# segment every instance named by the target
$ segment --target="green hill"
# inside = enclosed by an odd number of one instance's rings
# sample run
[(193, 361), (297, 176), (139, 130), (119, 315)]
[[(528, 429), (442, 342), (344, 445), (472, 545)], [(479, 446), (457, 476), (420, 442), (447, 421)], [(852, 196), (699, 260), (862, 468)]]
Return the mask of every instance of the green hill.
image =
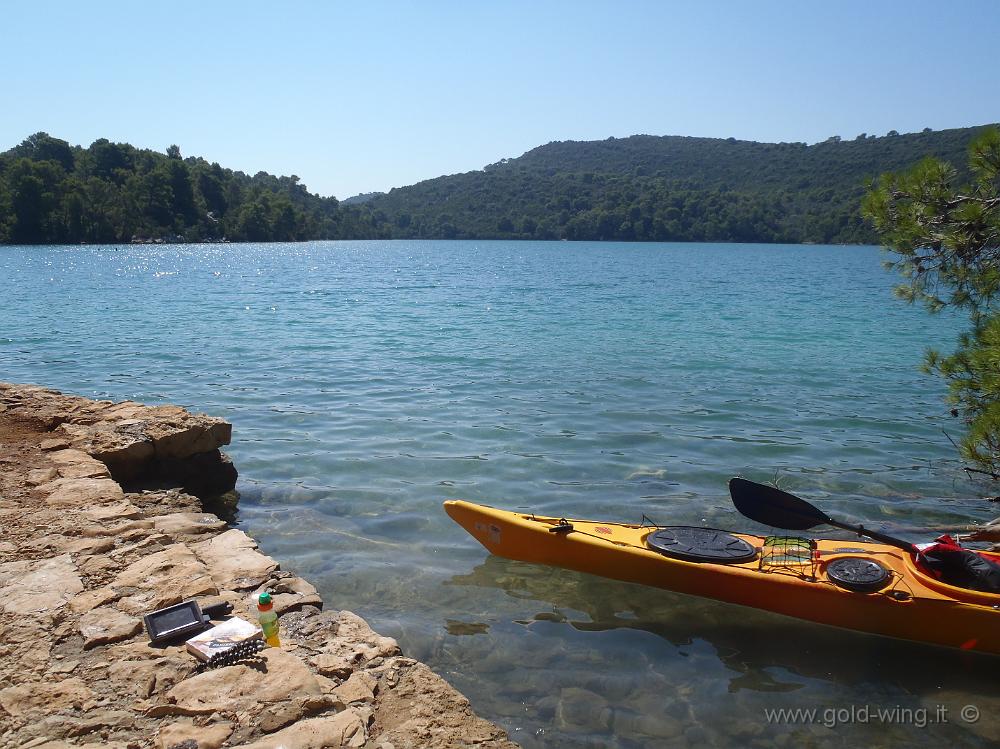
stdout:
[(375, 197), (366, 204), (380, 233), (398, 237), (467, 238), (518, 238), (603, 240), (809, 242), (830, 243), (875, 242), (874, 233), (861, 220), (858, 206), (868, 180), (882, 172), (906, 169), (929, 154), (961, 166), (966, 163), (965, 147), (981, 127), (878, 137), (861, 136), (848, 142), (835, 137), (810, 147), (803, 143), (762, 143), (724, 139), (644, 135), (590, 142), (554, 142), (474, 172), (433, 179)]
[(643, 135), (592, 142), (554, 142), (474, 172), (436, 178), (384, 193), (370, 193), (342, 202), (310, 193), (297, 176), (278, 177), (262, 172), (252, 176), (197, 158), (182, 158), (176, 145), (161, 153), (100, 139), (84, 149), (40, 132), (0, 156), (0, 243), (126, 242), (134, 239), (287, 241), (311, 239), (376, 238), (465, 238), (856, 243), (876, 241), (872, 230), (860, 220), (859, 205), (867, 181), (881, 172), (904, 170), (929, 154), (964, 166), (966, 145), (982, 127), (841, 140), (836, 137), (810, 147), (802, 143), (769, 144), (725, 139)]

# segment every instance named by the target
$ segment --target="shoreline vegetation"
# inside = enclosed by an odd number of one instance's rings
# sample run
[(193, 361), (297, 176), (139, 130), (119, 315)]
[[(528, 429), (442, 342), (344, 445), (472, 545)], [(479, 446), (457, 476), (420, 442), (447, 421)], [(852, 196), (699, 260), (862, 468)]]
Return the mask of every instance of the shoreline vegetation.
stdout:
[(924, 368), (947, 379), (953, 416), (962, 419), (967, 429), (960, 446), (963, 457), (979, 465), (978, 472), (1000, 481), (1000, 384), (996, 375), (1000, 358), (1000, 270), (997, 253), (1000, 236), (1000, 128), (989, 128), (970, 143), (964, 174), (949, 162), (928, 157), (901, 174), (884, 173), (863, 200), (863, 213), (878, 230), (881, 242), (893, 258), (887, 265), (900, 273), (905, 282), (896, 287), (896, 296), (911, 303), (920, 303), (933, 313), (949, 308), (968, 314), (970, 329), (960, 335), (957, 350), (948, 356), (934, 350), (927, 351)]
[(871, 180), (881, 173), (904, 170), (928, 156), (954, 164), (964, 177), (966, 146), (988, 126), (843, 139), (836, 135), (820, 143), (761, 143), (728, 139), (641, 135), (588, 142), (554, 142), (472, 172), (435, 178), (406, 187), (339, 200), (310, 193), (297, 175), (277, 177), (261, 171), (252, 176), (197, 157), (184, 158), (175, 144), (162, 153), (101, 139), (84, 148), (40, 132), (0, 155), (0, 244), (92, 244), (232, 242), (280, 242), (337, 239), (457, 239), (771, 243), (798, 244), (878, 244), (877, 232), (861, 216), (860, 203)]

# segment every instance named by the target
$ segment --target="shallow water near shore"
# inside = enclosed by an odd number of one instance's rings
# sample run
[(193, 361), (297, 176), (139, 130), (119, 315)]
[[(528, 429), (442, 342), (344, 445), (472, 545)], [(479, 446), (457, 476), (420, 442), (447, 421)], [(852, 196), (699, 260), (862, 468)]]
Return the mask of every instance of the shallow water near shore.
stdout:
[[(270, 554), (317, 585), (329, 606), (354, 610), (463, 690), (480, 714), (503, 725), (524, 747), (822, 745), (944, 740), (956, 746), (987, 746), (1000, 731), (999, 660), (835, 630), (701, 599), (491, 557), (443, 514), (441, 501), (458, 498), (561, 515), (637, 522), (644, 514), (658, 522), (762, 530), (733, 511), (725, 487), (732, 474), (771, 481), (823, 505), (827, 512), (918, 540), (998, 514), (961, 469), (945, 431), (957, 436), (960, 427), (947, 414), (942, 383), (917, 371), (926, 345), (950, 350), (964, 322), (897, 302), (877, 248), (738, 245), (454, 242), (320, 242), (304, 244), (0, 248), (0, 379), (41, 384), (93, 397), (175, 403), (228, 418), (234, 425), (233, 458), (241, 474), (239, 523)], [(767, 716), (770, 708), (814, 708), (814, 716)], [(960, 717), (969, 704), (982, 712), (976, 723)]]

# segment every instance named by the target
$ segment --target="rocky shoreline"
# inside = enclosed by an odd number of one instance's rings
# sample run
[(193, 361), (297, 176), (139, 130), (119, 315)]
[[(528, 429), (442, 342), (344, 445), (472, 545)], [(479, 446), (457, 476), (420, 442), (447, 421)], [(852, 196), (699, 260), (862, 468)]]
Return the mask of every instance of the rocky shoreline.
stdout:
[[(0, 746), (51, 749), (75, 746), (176, 749), (367, 747), (385, 749), (452, 747), (516, 748), (500, 728), (474, 714), (465, 698), (422, 664), (404, 656), (393, 639), (380, 636), (352, 612), (323, 610), (323, 602), (310, 582), (284, 571), (240, 530), (228, 526), (201, 498), (223, 495), (235, 486), (236, 470), (220, 448), (231, 440), (230, 424), (176, 407), (95, 401), (38, 387), (0, 383), (0, 634)], [(206, 670), (181, 645), (151, 646), (142, 625), (143, 614), (194, 597), (204, 606), (227, 600), (238, 616), (255, 621), (251, 595), (271, 590), (280, 619), (282, 644), (230, 666)]]

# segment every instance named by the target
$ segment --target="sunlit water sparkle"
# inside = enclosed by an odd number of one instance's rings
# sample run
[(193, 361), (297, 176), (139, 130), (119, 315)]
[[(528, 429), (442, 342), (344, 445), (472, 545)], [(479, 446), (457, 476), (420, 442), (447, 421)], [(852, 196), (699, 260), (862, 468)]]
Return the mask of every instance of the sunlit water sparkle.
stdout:
[[(843, 745), (930, 740), (985, 747), (1000, 730), (996, 661), (819, 627), (709, 601), (493, 558), (444, 515), (440, 502), (455, 497), (560, 515), (632, 521), (645, 514), (658, 521), (760, 530), (732, 510), (725, 483), (734, 474), (779, 482), (837, 514), (917, 539), (992, 516), (961, 469), (945, 431), (957, 436), (959, 426), (947, 416), (942, 383), (917, 371), (927, 344), (950, 349), (964, 321), (906, 306), (890, 296), (895, 279), (882, 269), (876, 248), (731, 245), (457, 242), (333, 242), (304, 244), (0, 248), (0, 379), (43, 384), (94, 397), (173, 403), (225, 417), (235, 425), (231, 454), (241, 474), (239, 524), (284, 564), (317, 584), (329, 607), (355, 610), (466, 693), (480, 713), (502, 724), (524, 747)], [(838, 708), (862, 705), (954, 706), (953, 721), (921, 727), (909, 723), (767, 724), (764, 707)], [(983, 706), (983, 720), (966, 726), (956, 712), (967, 702)]]

